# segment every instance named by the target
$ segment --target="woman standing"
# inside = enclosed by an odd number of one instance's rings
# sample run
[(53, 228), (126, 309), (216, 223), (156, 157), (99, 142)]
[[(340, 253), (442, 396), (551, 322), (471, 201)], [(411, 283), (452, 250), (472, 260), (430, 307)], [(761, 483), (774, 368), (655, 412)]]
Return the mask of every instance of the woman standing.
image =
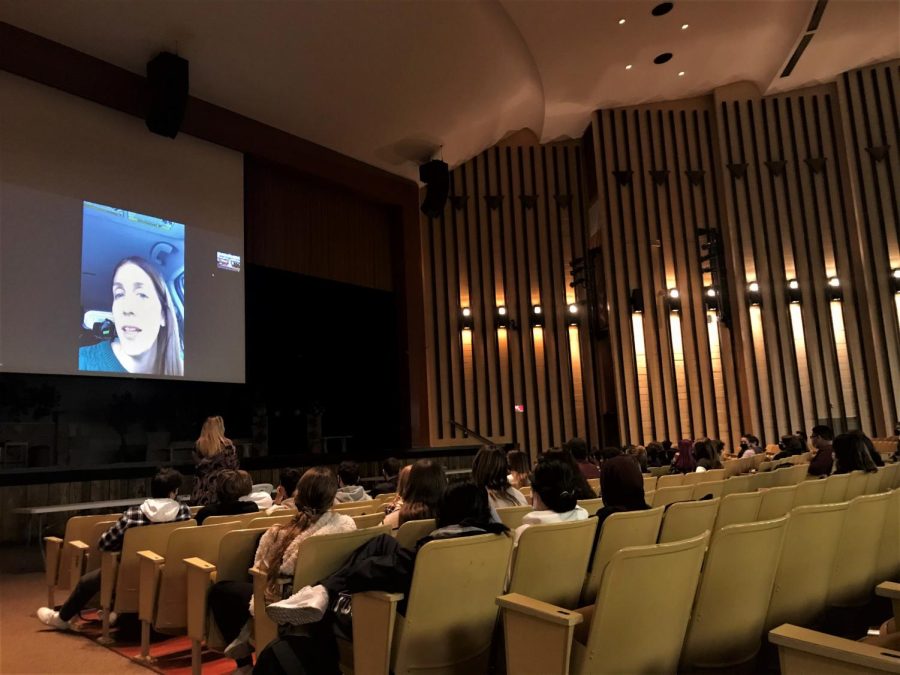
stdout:
[(234, 445), (230, 439), (225, 436), (225, 430), (223, 418), (219, 416), (207, 417), (203, 425), (200, 435), (195, 444), (197, 457), (195, 475), (195, 480), (191, 498), (192, 504), (203, 506), (217, 502), (217, 488), (219, 476), (225, 470), (239, 470), (239, 462)]

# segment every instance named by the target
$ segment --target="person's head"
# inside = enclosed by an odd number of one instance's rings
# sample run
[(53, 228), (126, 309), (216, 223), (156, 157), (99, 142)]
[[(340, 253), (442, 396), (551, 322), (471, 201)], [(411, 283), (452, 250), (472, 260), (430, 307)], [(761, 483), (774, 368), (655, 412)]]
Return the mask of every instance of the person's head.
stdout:
[(486, 491), (470, 481), (451, 483), (443, 493), (437, 507), (437, 528), (461, 524), (483, 525), (491, 521), (491, 512)]
[(385, 478), (389, 480), (397, 477), (402, 467), (402, 462), (398, 459), (393, 457), (389, 457), (382, 462), (382, 472)]
[(510, 486), (508, 478), (508, 466), (506, 457), (501, 449), (493, 446), (483, 446), (475, 456), (472, 466), (472, 480), (477, 485), (492, 491), (505, 492)]
[(532, 491), (535, 510), (549, 510), (561, 513), (573, 510), (577, 504), (576, 491), (576, 477), (573, 468), (556, 453), (543, 455), (538, 461), (534, 469), (532, 481)]
[(241, 470), (224, 470), (219, 473), (217, 481), (217, 498), (220, 503), (230, 503), (237, 502), (240, 498), (250, 494), (252, 489), (252, 479), (248, 472)]
[(676, 470), (683, 473), (692, 472), (696, 469), (696, 461), (693, 454), (693, 442), (688, 439), (683, 439), (678, 442), (676, 455), (673, 461), (674, 466)]
[(200, 456), (204, 458), (212, 457), (222, 451), (227, 446), (229, 442), (225, 435), (224, 419), (220, 416), (212, 416), (206, 418), (202, 426), (201, 432), (196, 442), (196, 447)]
[(645, 504), (643, 478), (637, 463), (629, 456), (618, 456), (603, 462), (600, 468), (600, 479), (601, 493), (604, 505), (617, 509), (630, 510), (644, 508)]
[(293, 468), (285, 468), (280, 471), (279, 476), (279, 480), (277, 500), (279, 503), (283, 500), (292, 498), (299, 482), (302, 473), (298, 470)]
[(742, 450), (746, 450), (751, 448), (755, 448), (759, 446), (759, 439), (755, 436), (751, 434), (744, 434), (740, 440), (740, 446)]
[(797, 430), (794, 434), (796, 436), (801, 440), (801, 442), (805, 444), (807, 440), (807, 435), (805, 431), (801, 430)]
[(572, 438), (563, 445), (563, 449), (567, 449), (578, 462), (585, 462), (588, 458), (588, 448), (586, 442), (580, 438)]
[(626, 454), (636, 461), (641, 471), (645, 473), (648, 469), (648, 453), (644, 446), (638, 445), (639, 446), (631, 445), (627, 448)]
[(528, 474), (530, 471), (530, 458), (526, 453), (520, 450), (510, 450), (506, 455), (508, 465), (510, 472), (517, 474)]
[(359, 468), (357, 462), (346, 460), (341, 462), (337, 470), (337, 474), (341, 487), (354, 486), (359, 483)]
[(649, 442), (646, 447), (646, 452), (649, 460), (654, 461), (658, 461), (662, 456), (664, 451), (662, 445), (657, 442)]
[(878, 471), (861, 434), (852, 432), (838, 435), (833, 442), (833, 448), (835, 464), (835, 473), (847, 473), (858, 470), (869, 472)]
[(623, 455), (623, 451), (620, 448), (612, 446), (608, 446), (601, 449), (598, 454), (600, 460), (602, 464), (602, 462), (615, 457)]
[(405, 494), (408, 488), (409, 480), (409, 476), (412, 468), (411, 464), (402, 467), (398, 475), (397, 492), (398, 497), (405, 500)]
[(543, 453), (543, 456), (553, 456), (569, 464), (573, 471), (578, 488), (577, 487), (578, 498), (583, 499), (596, 497), (596, 494), (581, 471), (579, 465), (569, 450), (562, 448), (552, 448)]
[(801, 455), (804, 451), (803, 445), (799, 438), (794, 435), (784, 435), (781, 439), (778, 445), (780, 450), (788, 455)]
[(412, 520), (426, 519), (435, 517), (436, 508), (447, 486), (447, 481), (443, 466), (429, 459), (420, 459), (411, 465), (408, 482), (403, 497), (404, 503), (400, 510), (399, 517), (400, 524)]
[(169, 468), (164, 468), (159, 470), (155, 476), (151, 479), (150, 488), (150, 496), (157, 499), (166, 498), (174, 498), (182, 483), (183, 476), (179, 471)]
[(126, 355), (140, 360), (146, 367), (142, 372), (169, 375), (183, 375), (180, 335), (175, 310), (166, 285), (156, 268), (142, 257), (133, 256), (121, 260), (114, 268), (112, 278), (112, 313), (119, 345)]
[(811, 431), (810, 440), (813, 446), (818, 450), (826, 449), (831, 446), (835, 437), (832, 429), (825, 425), (815, 425)]

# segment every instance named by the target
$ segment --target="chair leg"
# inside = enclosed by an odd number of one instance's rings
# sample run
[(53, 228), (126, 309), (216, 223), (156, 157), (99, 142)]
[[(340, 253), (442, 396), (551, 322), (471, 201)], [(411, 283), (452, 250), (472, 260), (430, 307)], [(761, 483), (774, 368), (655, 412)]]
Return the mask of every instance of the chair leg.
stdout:
[(141, 621), (141, 650), (138, 659), (145, 662), (149, 662), (152, 660), (150, 656), (150, 623), (147, 621)]
[(192, 651), (191, 657), (192, 675), (202, 675), (202, 646), (200, 641), (193, 640), (191, 649)]
[(55, 607), (55, 599), (54, 586), (49, 584), (48, 589), (48, 602), (47, 606), (52, 609)]
[(103, 607), (102, 622), (102, 636), (97, 640), (99, 644), (107, 645), (112, 644), (113, 641), (110, 635), (110, 613), (111, 609), (108, 607)]

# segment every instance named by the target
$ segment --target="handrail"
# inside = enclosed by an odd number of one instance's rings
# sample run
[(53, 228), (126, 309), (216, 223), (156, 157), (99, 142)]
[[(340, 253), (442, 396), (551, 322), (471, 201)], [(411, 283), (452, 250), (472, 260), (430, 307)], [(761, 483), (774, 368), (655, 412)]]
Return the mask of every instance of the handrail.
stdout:
[(480, 434), (476, 431), (467, 427), (464, 425), (453, 420), (449, 420), (449, 424), (463, 432), (464, 437), (472, 436), (481, 441), (487, 445), (495, 445), (495, 443), (490, 439)]

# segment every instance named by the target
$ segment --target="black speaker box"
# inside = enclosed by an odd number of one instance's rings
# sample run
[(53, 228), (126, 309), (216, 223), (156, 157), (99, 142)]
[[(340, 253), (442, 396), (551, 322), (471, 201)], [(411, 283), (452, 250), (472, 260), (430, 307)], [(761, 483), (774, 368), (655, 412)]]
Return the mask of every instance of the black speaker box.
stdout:
[(180, 129), (184, 116), (188, 98), (189, 84), (189, 62), (173, 53), (161, 52), (147, 64), (148, 103), (145, 123), (150, 131), (171, 138), (175, 138)]
[(436, 218), (440, 216), (444, 209), (449, 194), (449, 168), (446, 162), (434, 159), (419, 166), (420, 180), (426, 184), (426, 194), (421, 206), (421, 211), (426, 215), (432, 218)]

